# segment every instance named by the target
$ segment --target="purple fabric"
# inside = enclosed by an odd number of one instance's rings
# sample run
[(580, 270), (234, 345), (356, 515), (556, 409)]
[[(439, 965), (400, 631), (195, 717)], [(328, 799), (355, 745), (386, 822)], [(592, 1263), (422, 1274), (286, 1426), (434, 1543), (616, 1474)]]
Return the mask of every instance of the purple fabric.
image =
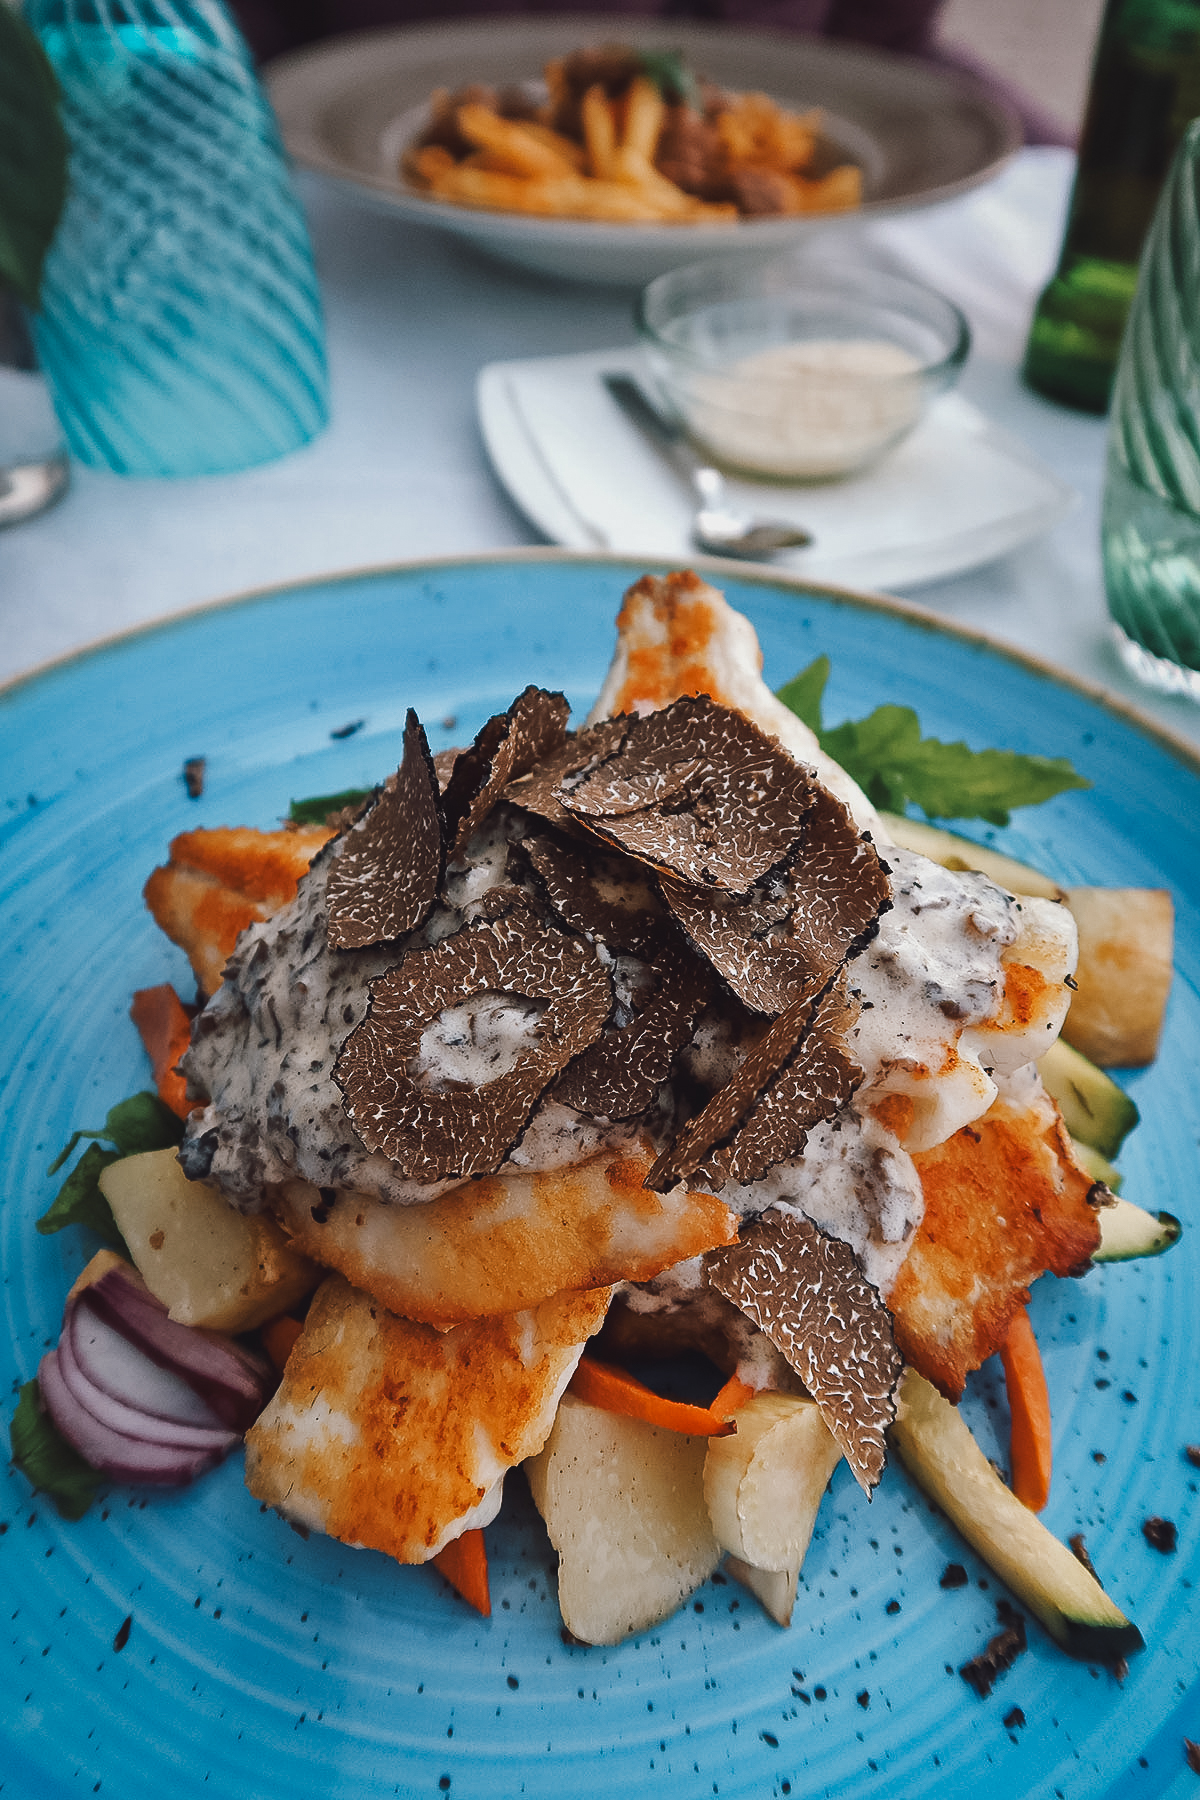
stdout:
[[(623, 17), (655, 16), (816, 34), (922, 57), (972, 74), (986, 88), (1007, 100), (1022, 118), (1028, 143), (1071, 143), (1075, 141), (1020, 94), (968, 56), (948, 50), (936, 43), (936, 22), (945, 0), (608, 0), (602, 11), (616, 22)], [(259, 62), (311, 41), (373, 27), (410, 23), (432, 23), (473, 16), (597, 13), (597, 0), (229, 0), (233, 12)]]

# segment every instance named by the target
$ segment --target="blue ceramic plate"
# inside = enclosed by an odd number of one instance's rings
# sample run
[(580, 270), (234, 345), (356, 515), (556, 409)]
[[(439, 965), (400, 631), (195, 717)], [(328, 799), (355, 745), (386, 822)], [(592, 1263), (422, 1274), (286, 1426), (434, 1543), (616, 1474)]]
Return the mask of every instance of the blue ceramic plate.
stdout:
[[(736, 1585), (713, 1582), (662, 1628), (610, 1651), (563, 1643), (551, 1552), (517, 1478), (489, 1539), (495, 1613), (482, 1622), (432, 1572), (296, 1534), (246, 1496), (236, 1460), (191, 1490), (167, 1497), (115, 1490), (80, 1523), (67, 1524), (10, 1469), (0, 1483), (0, 1795), (44, 1799), (98, 1793), (134, 1800), (451, 1796), (458, 1800), (804, 1795), (1062, 1797), (1195, 1795), (1183, 1739), (1199, 1736), (1200, 1472), (1184, 1454), (1200, 1437), (1195, 1354), (1200, 1025), (1200, 768), (1186, 753), (1047, 670), (901, 609), (748, 575), (722, 580), (758, 628), (773, 686), (825, 651), (833, 661), (828, 717), (858, 716), (884, 699), (914, 703), (929, 733), (1070, 757), (1095, 785), (1022, 815), (1002, 842), (1067, 881), (1169, 886), (1179, 906), (1179, 972), (1158, 1064), (1128, 1081), (1144, 1116), (1125, 1155), (1126, 1193), (1194, 1223), (1169, 1257), (1039, 1284), (1032, 1303), (1055, 1405), (1056, 1471), (1047, 1524), (1063, 1537), (1081, 1531), (1105, 1583), (1148, 1640), (1125, 1678), (1070, 1661), (1031, 1623), (1029, 1650), (981, 1701), (956, 1672), (996, 1628), (997, 1583), (894, 1469), (869, 1506), (842, 1469), (822, 1510), (790, 1631), (779, 1631)], [(437, 748), (466, 739), (530, 680), (561, 689), (583, 710), (606, 669), (620, 593), (640, 569), (619, 561), (533, 556), (359, 574), (250, 598), (141, 632), (38, 674), (0, 694), (2, 1007), (3, 1317), (0, 1334), (5, 1394), (32, 1375), (90, 1245), (33, 1231), (55, 1187), (44, 1171), (74, 1128), (100, 1125), (109, 1106), (149, 1079), (126, 1006), (132, 988), (189, 976), (141, 909), (140, 886), (175, 832), (204, 823), (273, 824), (293, 798), (371, 783), (397, 763), (405, 708), (416, 705)], [(1003, 1407), (984, 1378), (968, 1404), (988, 1449), (1003, 1456)], [(1151, 1549), (1140, 1527), (1153, 1514), (1177, 1524), (1175, 1554)], [(204, 797), (186, 799), (180, 767), (193, 754), (208, 758)], [(969, 1570), (967, 1586), (938, 1585), (950, 1560)]]

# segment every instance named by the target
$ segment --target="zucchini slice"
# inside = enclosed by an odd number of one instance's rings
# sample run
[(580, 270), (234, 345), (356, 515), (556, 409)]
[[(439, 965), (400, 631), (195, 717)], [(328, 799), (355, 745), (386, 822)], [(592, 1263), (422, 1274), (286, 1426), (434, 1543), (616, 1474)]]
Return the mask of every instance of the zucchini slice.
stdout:
[(1070, 1656), (1092, 1662), (1114, 1664), (1145, 1644), (1139, 1629), (1123, 1614), (1084, 1565), (1008, 1489), (987, 1460), (960, 1413), (926, 1381), (909, 1368), (901, 1384), (898, 1415), (891, 1429), (892, 1441), (914, 1480), (943, 1510), (963, 1536)]
[(1105, 1185), (1113, 1196), (1120, 1193), (1123, 1177), (1118, 1169), (1096, 1149), (1076, 1138), (1071, 1138), (1072, 1152), (1076, 1163), (1096, 1181)]
[(1115, 1198), (1112, 1203), (1102, 1206), (1099, 1212), (1101, 1239), (1099, 1247), (1093, 1254), (1093, 1262), (1119, 1262), (1162, 1254), (1178, 1241), (1182, 1231), (1182, 1225), (1178, 1218), (1166, 1211), (1152, 1213), (1127, 1200)]
[(1113, 1079), (1060, 1038), (1040, 1059), (1038, 1065), (1043, 1084), (1057, 1104), (1071, 1137), (1097, 1150), (1107, 1159), (1115, 1158), (1124, 1139), (1137, 1123), (1139, 1115), (1135, 1103)]

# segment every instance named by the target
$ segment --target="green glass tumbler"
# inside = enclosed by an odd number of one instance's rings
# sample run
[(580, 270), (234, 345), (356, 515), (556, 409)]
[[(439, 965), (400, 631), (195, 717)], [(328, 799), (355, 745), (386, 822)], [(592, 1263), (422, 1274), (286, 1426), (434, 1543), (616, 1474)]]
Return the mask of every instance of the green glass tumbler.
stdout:
[(1119, 655), (1136, 678), (1160, 692), (1184, 694), (1200, 702), (1200, 118), (1185, 131), (1146, 240), (1135, 295), (1123, 339), (1113, 396), (1102, 521), (1102, 545), (1108, 604)]

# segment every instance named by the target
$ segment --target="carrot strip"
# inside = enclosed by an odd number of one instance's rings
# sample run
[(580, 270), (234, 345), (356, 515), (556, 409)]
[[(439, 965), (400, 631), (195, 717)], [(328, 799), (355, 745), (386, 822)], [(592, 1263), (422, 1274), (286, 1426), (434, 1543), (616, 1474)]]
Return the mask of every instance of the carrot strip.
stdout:
[(579, 1398), (599, 1408), (639, 1419), (662, 1428), (690, 1435), (722, 1436), (731, 1434), (735, 1428), (708, 1408), (664, 1399), (622, 1368), (582, 1355), (570, 1383), (570, 1391)]
[(728, 1379), (710, 1404), (709, 1410), (717, 1419), (727, 1420), (754, 1397), (756, 1390), (735, 1374)]
[(261, 1338), (265, 1350), (272, 1363), (282, 1373), (292, 1349), (304, 1329), (302, 1321), (284, 1313), (262, 1327)]
[(164, 1104), (185, 1119), (192, 1108), (186, 1096), (186, 1082), (174, 1067), (186, 1050), (190, 1040), (191, 1018), (171, 985), (164, 984), (134, 992), (130, 1013), (151, 1061), (157, 1091)]
[(1011, 1416), (1010, 1454), (1013, 1491), (1026, 1507), (1036, 1512), (1043, 1509), (1049, 1497), (1052, 1459), (1052, 1438), (1049, 1396), (1041, 1356), (1026, 1308), (1021, 1308), (1013, 1317), (1006, 1340), (1000, 1352)]
[(431, 1559), (433, 1564), (462, 1597), (484, 1617), (490, 1617), (491, 1611), (487, 1555), (483, 1529), (475, 1528), (466, 1531), (451, 1541)]

